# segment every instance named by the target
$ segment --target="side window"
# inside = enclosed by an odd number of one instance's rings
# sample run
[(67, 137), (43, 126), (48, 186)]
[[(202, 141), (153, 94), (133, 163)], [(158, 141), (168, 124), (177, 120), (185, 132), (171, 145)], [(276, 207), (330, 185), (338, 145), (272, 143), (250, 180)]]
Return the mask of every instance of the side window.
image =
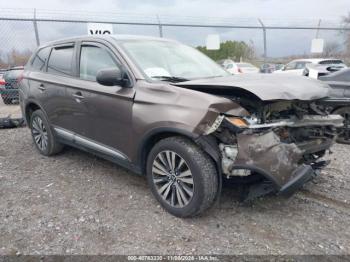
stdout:
[(47, 47), (40, 49), (36, 54), (32, 62), (32, 67), (37, 70), (42, 71), (44, 70), (45, 64), (47, 59), (50, 52), (51, 47)]
[(296, 62), (290, 62), (292, 63), (288, 63), (285, 68), (285, 70), (291, 70), (295, 69), (296, 65)]
[(72, 74), (72, 62), (74, 50), (74, 46), (67, 46), (63, 47), (54, 47), (51, 52), (48, 63), (48, 67), (47, 71), (56, 74), (63, 75), (67, 75), (71, 76)]
[(90, 46), (86, 45), (81, 47), (80, 64), (80, 78), (85, 80), (96, 81), (96, 76), (99, 70), (106, 68), (119, 67), (111, 55), (108, 51), (102, 48), (95, 46)]
[(304, 69), (305, 68), (305, 64), (307, 63), (303, 62), (297, 62), (296, 65), (296, 69)]

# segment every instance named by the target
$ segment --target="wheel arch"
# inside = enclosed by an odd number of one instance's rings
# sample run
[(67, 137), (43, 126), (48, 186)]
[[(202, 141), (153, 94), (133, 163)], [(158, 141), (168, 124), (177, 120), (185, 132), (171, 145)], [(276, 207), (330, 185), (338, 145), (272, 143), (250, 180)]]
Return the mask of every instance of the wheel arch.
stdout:
[(160, 127), (162, 128), (157, 128), (150, 131), (145, 135), (141, 141), (140, 145), (138, 150), (137, 161), (141, 169), (141, 172), (144, 174), (146, 170), (146, 166), (147, 158), (148, 154), (156, 143), (163, 139), (174, 136), (180, 136), (188, 138), (194, 141), (196, 137), (195, 135), (185, 130), (180, 129), (176, 128), (170, 128)]
[(220, 158), (218, 148), (216, 149), (213, 143), (209, 140), (203, 136), (197, 135), (185, 130), (176, 128), (158, 128), (152, 130), (145, 135), (141, 142), (138, 152), (137, 161), (141, 169), (142, 173), (144, 173), (146, 169), (146, 165), (147, 159), (148, 154), (156, 143), (163, 139), (170, 137), (177, 136), (188, 138), (196, 144), (212, 158), (218, 168), (218, 172), (221, 172), (221, 166), (218, 162)]
[(30, 121), (30, 117), (33, 112), (39, 109), (42, 110), (42, 107), (35, 102), (31, 101), (29, 101), (25, 106), (24, 111), (25, 115), (25, 119), (28, 126), (29, 126)]

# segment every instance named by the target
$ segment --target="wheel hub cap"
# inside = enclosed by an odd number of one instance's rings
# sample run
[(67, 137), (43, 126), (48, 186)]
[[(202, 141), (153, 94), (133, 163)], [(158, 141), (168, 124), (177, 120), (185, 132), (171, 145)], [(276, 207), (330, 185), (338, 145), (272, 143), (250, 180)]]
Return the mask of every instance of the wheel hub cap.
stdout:
[(174, 207), (183, 207), (187, 205), (191, 200), (193, 196), (194, 188), (194, 182), (193, 177), (191, 171), (188, 166), (184, 159), (176, 153), (172, 151), (161, 151), (156, 157), (153, 163), (152, 170), (153, 181), (157, 190), (158, 194), (170, 205)]
[(37, 116), (33, 119), (32, 124), (32, 132), (34, 140), (34, 141), (40, 150), (44, 151), (47, 147), (48, 141), (48, 136), (46, 128), (41, 118)]

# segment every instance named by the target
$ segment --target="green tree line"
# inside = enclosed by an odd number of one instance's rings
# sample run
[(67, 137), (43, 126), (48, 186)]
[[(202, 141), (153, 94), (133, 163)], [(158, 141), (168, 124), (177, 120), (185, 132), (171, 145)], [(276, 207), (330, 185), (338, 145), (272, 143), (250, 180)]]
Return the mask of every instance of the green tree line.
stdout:
[(242, 41), (225, 41), (227, 42), (222, 42), (220, 45), (220, 49), (218, 50), (207, 50), (205, 46), (199, 46), (196, 48), (211, 58), (216, 61), (223, 59), (230, 58), (234, 60), (235, 61), (240, 61), (241, 57), (244, 60), (249, 60), (253, 59), (255, 55), (254, 48), (252, 43), (248, 44)]

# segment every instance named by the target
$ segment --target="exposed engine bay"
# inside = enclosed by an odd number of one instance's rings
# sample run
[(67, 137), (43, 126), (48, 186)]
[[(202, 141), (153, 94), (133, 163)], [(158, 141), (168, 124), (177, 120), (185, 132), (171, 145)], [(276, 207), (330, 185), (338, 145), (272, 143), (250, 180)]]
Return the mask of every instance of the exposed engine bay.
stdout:
[(339, 115), (332, 115), (319, 101), (327, 97), (329, 93), (329, 86), (317, 80), (295, 76), (289, 76), (275, 75), (271, 76), (251, 75), (221, 78), (201, 79), (180, 83), (179, 86), (229, 99), (244, 109), (244, 114), (238, 111), (222, 112), (210, 126), (205, 131), (204, 135), (212, 138), (217, 146), (221, 162), (221, 173), (228, 178), (248, 179), (257, 175), (261, 177), (270, 184), (266, 187), (263, 183), (255, 187), (253, 195), (260, 196), (273, 191), (288, 196), (305, 183), (313, 178), (327, 162), (321, 159), (330, 148), (337, 135), (336, 129), (343, 126), (343, 118)]
[(320, 160), (331, 146), (336, 135), (336, 127), (342, 126), (342, 117), (338, 115), (328, 115), (323, 108), (312, 101), (293, 101), (257, 102), (253, 104), (250, 99), (249, 104), (238, 102), (247, 109), (251, 115), (247, 117), (240, 117), (223, 115), (216, 120), (221, 122), (211, 134), (217, 139), (222, 159), (222, 172), (227, 178), (234, 177), (246, 177), (256, 173), (261, 174), (274, 185), (270, 190), (281, 191), (283, 187), (306, 171), (313, 174), (315, 170), (327, 164), (325, 161)]

